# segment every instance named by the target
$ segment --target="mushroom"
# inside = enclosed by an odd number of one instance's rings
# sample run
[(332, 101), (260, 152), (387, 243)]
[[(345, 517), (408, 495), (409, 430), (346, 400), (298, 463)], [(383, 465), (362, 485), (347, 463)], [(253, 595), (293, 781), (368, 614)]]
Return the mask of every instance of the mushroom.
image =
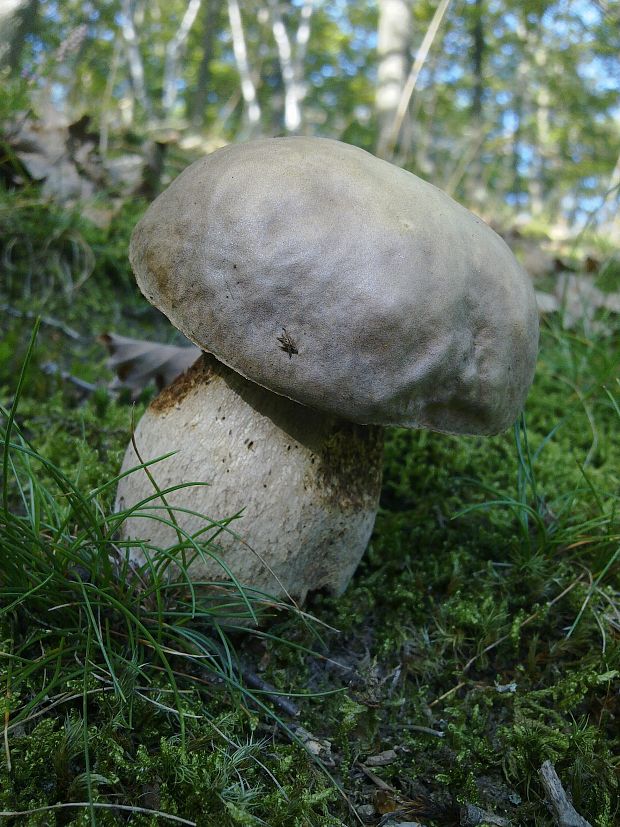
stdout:
[[(155, 399), (137, 426), (135, 437), (140, 459), (129, 445), (122, 471), (176, 450), (175, 454), (149, 468), (161, 489), (198, 479), (209, 484), (170, 492), (166, 501), (196, 513), (177, 512), (178, 523), (190, 534), (206, 528), (198, 514), (219, 518), (243, 512), (232, 527), (245, 543), (224, 532), (217, 537), (219, 557), (242, 584), (273, 594), (287, 593), (303, 601), (309, 591), (325, 589), (337, 595), (345, 589), (369, 541), (377, 509), (381, 479), (383, 426), (393, 425), (459, 434), (495, 434), (510, 425), (522, 407), (534, 373), (538, 339), (538, 316), (532, 285), (504, 242), (485, 223), (429, 183), (358, 148), (328, 139), (297, 137), (258, 140), (220, 149), (190, 166), (152, 204), (133, 232), (129, 257), (141, 290), (184, 334), (205, 352), (195, 365)], [(168, 546), (177, 539), (171, 526), (135, 515), (124, 523), (124, 539), (148, 536), (154, 546)], [(155, 494), (148, 474), (138, 471), (120, 479), (117, 504), (125, 509)], [(219, 581), (226, 575), (219, 560), (206, 556), (193, 563), (192, 577)]]

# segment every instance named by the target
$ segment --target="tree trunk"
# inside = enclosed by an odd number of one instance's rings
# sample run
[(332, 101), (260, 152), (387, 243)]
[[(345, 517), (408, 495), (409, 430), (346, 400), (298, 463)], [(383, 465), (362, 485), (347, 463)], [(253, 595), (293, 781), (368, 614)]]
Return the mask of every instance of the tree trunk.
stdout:
[(240, 78), (241, 91), (244, 104), (244, 113), (246, 121), (246, 130), (250, 135), (257, 131), (260, 122), (261, 112), (257, 97), (256, 87), (250, 69), (240, 7), (238, 0), (228, 0), (228, 9), (233, 45), (233, 51)]
[(515, 196), (517, 209), (519, 208), (523, 191), (523, 181), (520, 167), (521, 159), (521, 148), (523, 125), (524, 101), (524, 93), (523, 91), (527, 75), (527, 63), (523, 58), (519, 63), (516, 75), (516, 88), (513, 106), (513, 113), (515, 120), (515, 124), (512, 136), (511, 167), (511, 173), (512, 181), (511, 188)]
[(377, 154), (383, 156), (386, 152), (398, 106), (407, 76), (410, 62), (409, 58), (412, 36), (411, 0), (379, 0), (379, 14), (377, 51), (378, 55), (377, 88), (375, 102), (379, 128), (377, 147)]
[[(422, 69), (427, 58), (444, 16), (452, 0), (440, 0), (432, 19), (417, 52), (415, 59), (404, 84), (401, 89), (391, 123), (381, 132), (378, 153), (381, 157), (392, 158), (399, 141), (412, 96)], [(409, 145), (406, 140), (402, 142), (406, 148), (404, 155), (409, 153)], [(410, 120), (406, 126), (411, 129)]]
[(483, 106), (484, 84), (485, 37), (484, 28), (484, 0), (475, 0), (473, 11), (473, 19), (471, 27), (472, 53), (472, 70), (474, 83), (471, 107), (471, 131), (470, 146), (466, 153), (470, 155), (468, 167), (467, 184), (466, 190), (470, 204), (479, 205), (485, 202), (485, 194), (482, 182), (482, 150), (484, 139)]
[(540, 216), (544, 211), (547, 188), (547, 171), (550, 147), (550, 95), (546, 83), (546, 73), (547, 55), (546, 48), (543, 44), (539, 44), (534, 53), (534, 62), (537, 68), (537, 89), (535, 97), (536, 117), (536, 132), (537, 154), (533, 167), (533, 174), (529, 176), (530, 188), (531, 210), (533, 216)]
[(116, 38), (113, 49), (113, 53), (109, 71), (102, 99), (99, 126), (99, 152), (102, 158), (106, 158), (108, 149), (109, 127), (109, 112), (121, 57), (121, 50), (122, 46), (119, 38)]
[(190, 102), (190, 120), (193, 127), (198, 128), (204, 124), (204, 117), (211, 78), (211, 70), (210, 65), (212, 60), (217, 32), (216, 28), (221, 7), (221, 0), (207, 0), (203, 7), (202, 53), (198, 70), (195, 88)]
[(16, 75), (19, 71), (23, 50), (27, 35), (36, 30), (38, 16), (40, 9), (40, 0), (28, 0), (24, 2), (14, 0), (14, 2), (5, 2), (6, 8), (0, 10), (0, 67), (7, 64), (12, 75)]
[(184, 16), (177, 31), (166, 46), (166, 55), (163, 84), (162, 105), (164, 117), (172, 115), (178, 96), (179, 63), (184, 51), (185, 45), (191, 29), (194, 24), (203, 0), (189, 0)]
[(129, 69), (130, 81), (135, 99), (141, 105), (148, 117), (152, 117), (152, 108), (147, 94), (145, 82), (144, 69), (134, 18), (134, 7), (130, 0), (121, 0), (121, 33), (126, 46), (126, 50)]
[(293, 45), (283, 20), (277, 2), (272, 2), (271, 6), (272, 14), (272, 29), (277, 48), (284, 91), (284, 128), (287, 133), (292, 134), (299, 132), (302, 124), (302, 110), (301, 105), (306, 94), (306, 85), (304, 81), (304, 64), (310, 32), (310, 22), (314, 5), (314, 0), (306, 0), (302, 6), (300, 19)]
[(474, 19), (472, 29), (473, 53), (472, 57), (474, 80), (474, 90), (472, 102), (472, 117), (480, 121), (482, 117), (482, 103), (484, 88), (483, 68), (485, 53), (485, 44), (483, 20), (484, 9), (483, 8), (483, 0), (475, 0), (474, 11)]

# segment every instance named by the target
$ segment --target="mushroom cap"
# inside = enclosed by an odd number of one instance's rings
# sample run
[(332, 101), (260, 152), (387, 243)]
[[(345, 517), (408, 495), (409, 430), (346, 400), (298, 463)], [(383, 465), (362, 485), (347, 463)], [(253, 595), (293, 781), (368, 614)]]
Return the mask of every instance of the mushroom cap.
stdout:
[(129, 257), (141, 290), (191, 341), (255, 383), (311, 407), (357, 422), (431, 429), (452, 433), (491, 434), (508, 427), (521, 409), (533, 377), (538, 343), (538, 314), (531, 282), (502, 239), (482, 221), (431, 184), (358, 148), (328, 139), (296, 137), (257, 140), (220, 149), (191, 165), (152, 204), (133, 232)]

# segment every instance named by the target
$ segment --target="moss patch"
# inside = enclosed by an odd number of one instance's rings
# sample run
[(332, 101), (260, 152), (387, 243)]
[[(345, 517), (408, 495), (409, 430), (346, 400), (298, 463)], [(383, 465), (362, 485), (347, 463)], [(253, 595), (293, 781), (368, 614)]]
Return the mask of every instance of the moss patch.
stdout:
[[(461, 806), (474, 805), (511, 819), (514, 825), (552, 826), (537, 772), (544, 760), (552, 760), (577, 809), (596, 827), (613, 827), (619, 819), (620, 715), (620, 439), (620, 322), (615, 316), (600, 316), (595, 336), (544, 324), (538, 370), (526, 411), (526, 427), (487, 440), (391, 429), (387, 436), (381, 508), (371, 546), (348, 592), (338, 599), (318, 594), (309, 608), (325, 625), (312, 632), (297, 617), (279, 615), (263, 634), (222, 637), (222, 628), (183, 622), (183, 633), (199, 635), (240, 686), (251, 672), (280, 692), (313, 696), (293, 698), (300, 715), (291, 717), (264, 694), (256, 695), (283, 722), (280, 726), (244, 693), (206, 674), (202, 661), (175, 660), (186, 715), (184, 736), (165, 673), (144, 668), (154, 657), (146, 645), (135, 662), (119, 637), (114, 612), (101, 610), (100, 626), (117, 661), (118, 687), (105, 684), (106, 662), (95, 644), (87, 651), (86, 605), (60, 595), (36, 625), (18, 615), (6, 576), (17, 539), (2, 535), (0, 668), (8, 747), (0, 761), (0, 810), (16, 811), (88, 801), (161, 811), (206, 825), (356, 825), (351, 806), (373, 825), (392, 809), (432, 827), (459, 823)], [(1, 213), (5, 238), (33, 240), (34, 260), (25, 245), (12, 242), (12, 277), (3, 286), (2, 302), (23, 313), (40, 310), (76, 328), (83, 339), (74, 341), (57, 328), (43, 325), (22, 397), (19, 416), (24, 436), (86, 493), (115, 477), (129, 436), (132, 416), (127, 400), (106, 393), (105, 355), (90, 338), (105, 328), (166, 340), (172, 333), (140, 299), (128, 279), (126, 244), (133, 215), (108, 236), (42, 204), (28, 226), (12, 220), (22, 207)], [(7, 317), (0, 349), (0, 384), (5, 405), (11, 401), (31, 324), (21, 318)], [(80, 286), (60, 290), (58, 256), (77, 274), (67, 233), (77, 231), (94, 252), (94, 270)], [(75, 807), (6, 819), (14, 825), (92, 824), (88, 808)], [(158, 815), (96, 809), (96, 824), (166, 824)], [(77, 377), (102, 386), (88, 395), (43, 367), (51, 361)], [(300, 724), (312, 737), (297, 735), (324, 761), (322, 770), (292, 737)], [(189, 598), (179, 589), (170, 595), (168, 624)], [(62, 617), (83, 617), (82, 634), (63, 632)], [(113, 484), (97, 499), (103, 512), (111, 506)], [(41, 513), (38, 541), (45, 542), (49, 514)], [(43, 237), (53, 240), (55, 255), (44, 256)], [(39, 471), (53, 492), (55, 481), (44, 465)], [(349, 798), (348, 805), (324, 771), (325, 767)], [(158, 608), (153, 600), (144, 604), (145, 620)], [(390, 755), (388, 763), (370, 766), (382, 752)], [(60, 492), (49, 508), (66, 506)], [(72, 584), (82, 571), (73, 563)], [(53, 694), (43, 689), (54, 678)]]

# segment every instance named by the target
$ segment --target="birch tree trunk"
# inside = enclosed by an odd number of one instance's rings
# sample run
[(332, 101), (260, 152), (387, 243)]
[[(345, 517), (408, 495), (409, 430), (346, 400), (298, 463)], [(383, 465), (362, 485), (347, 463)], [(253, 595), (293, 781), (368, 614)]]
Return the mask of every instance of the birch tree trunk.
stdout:
[(134, 16), (135, 10), (131, 0), (121, 0), (121, 16), (120, 20), (121, 32), (126, 48), (127, 58), (131, 85), (135, 99), (143, 108), (149, 117), (152, 117), (152, 107), (146, 91), (143, 60), (140, 51)]
[[(412, 96), (422, 69), (427, 58), (444, 16), (452, 0), (440, 0), (405, 81), (402, 85), (393, 113), (392, 120), (380, 125), (381, 129), (378, 147), (378, 153), (380, 157), (393, 158), (395, 149), (399, 141)], [(404, 135), (403, 145), (405, 149), (404, 156), (409, 152), (412, 122), (409, 120), (406, 125), (410, 135)], [(391, 59), (388, 52), (384, 62), (389, 63)], [(381, 62), (379, 67), (381, 71)]]
[(521, 170), (521, 161), (524, 112), (524, 90), (527, 84), (527, 63), (523, 57), (519, 62), (517, 69), (513, 110), (515, 122), (512, 138), (511, 161), (512, 190), (515, 195), (517, 206), (520, 206), (523, 189), (523, 182)]
[(302, 6), (299, 24), (292, 45), (290, 37), (282, 18), (278, 2), (271, 2), (272, 24), (272, 29), (277, 48), (284, 90), (284, 128), (287, 133), (292, 134), (299, 132), (302, 125), (302, 104), (307, 92), (304, 76), (304, 65), (310, 33), (310, 23), (314, 7), (314, 0), (306, 0)]
[(244, 113), (248, 132), (252, 134), (257, 131), (261, 116), (261, 110), (258, 102), (256, 88), (249, 65), (247, 49), (240, 7), (238, 0), (228, 0), (228, 9), (233, 45), (233, 51), (240, 78), (241, 91), (244, 104)]
[(174, 108), (178, 97), (179, 63), (184, 51), (185, 45), (191, 29), (194, 24), (203, 0), (189, 0), (187, 8), (177, 31), (166, 46), (166, 54), (163, 83), (162, 106), (164, 117), (170, 116)]
[(533, 168), (533, 173), (529, 179), (529, 188), (531, 211), (533, 216), (539, 216), (544, 212), (547, 187), (547, 179), (549, 155), (551, 141), (550, 108), (550, 97), (549, 90), (546, 84), (547, 64), (547, 51), (543, 44), (539, 43), (534, 53), (534, 62), (537, 69), (537, 88), (535, 101), (537, 152)]
[(387, 151), (393, 124), (403, 89), (407, 78), (409, 66), (409, 54), (412, 38), (412, 17), (410, 0), (379, 0), (378, 41), (377, 45), (378, 59), (378, 79), (375, 103), (379, 126), (379, 133), (377, 145), (377, 155), (384, 156)]
[(13, 75), (18, 74), (20, 62), (27, 35), (36, 30), (40, 8), (40, 0), (5, 0), (0, 3), (0, 68), (6, 64)]

